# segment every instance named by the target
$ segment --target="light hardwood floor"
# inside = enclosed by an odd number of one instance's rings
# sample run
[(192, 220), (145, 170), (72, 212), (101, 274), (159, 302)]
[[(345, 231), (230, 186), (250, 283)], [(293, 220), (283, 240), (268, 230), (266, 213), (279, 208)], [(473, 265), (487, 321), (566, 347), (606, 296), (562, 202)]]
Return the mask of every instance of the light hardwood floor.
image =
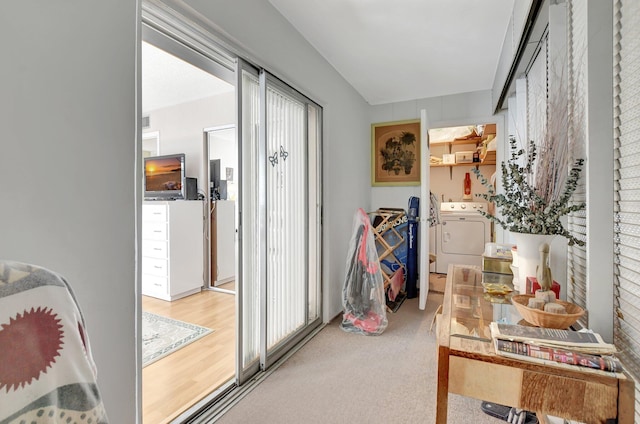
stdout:
[[(142, 310), (214, 329), (212, 333), (143, 368), (142, 384), (143, 424), (158, 424), (167, 423), (194, 404), (235, 376), (235, 346), (236, 328), (234, 295), (207, 290), (172, 302), (164, 301), (143, 295)], [(232, 289), (233, 285), (226, 284), (224, 288)]]

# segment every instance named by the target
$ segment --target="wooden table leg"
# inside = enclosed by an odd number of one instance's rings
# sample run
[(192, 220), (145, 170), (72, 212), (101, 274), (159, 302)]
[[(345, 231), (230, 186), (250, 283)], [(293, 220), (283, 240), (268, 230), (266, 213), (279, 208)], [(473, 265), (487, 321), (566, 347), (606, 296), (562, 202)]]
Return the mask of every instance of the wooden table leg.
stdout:
[(447, 420), (448, 406), (448, 391), (449, 369), (449, 347), (438, 346), (438, 365), (437, 388), (436, 422), (436, 424), (446, 424)]
[(634, 423), (635, 417), (635, 392), (634, 381), (629, 375), (628, 378), (618, 380), (618, 424), (630, 424)]

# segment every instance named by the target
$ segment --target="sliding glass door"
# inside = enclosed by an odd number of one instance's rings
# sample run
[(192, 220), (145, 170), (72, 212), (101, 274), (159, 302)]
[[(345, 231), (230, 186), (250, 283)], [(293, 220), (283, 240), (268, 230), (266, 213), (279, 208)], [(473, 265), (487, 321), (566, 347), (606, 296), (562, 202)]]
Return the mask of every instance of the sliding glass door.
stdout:
[[(309, 100), (274, 78), (263, 73), (262, 83), (266, 90), (263, 135), (266, 147), (265, 198), (266, 221), (265, 284), (262, 291), (266, 301), (263, 317), (263, 328), (262, 365), (267, 368), (287, 351), (290, 344), (295, 343), (313, 321), (308, 312), (310, 294), (318, 283), (317, 279), (309, 278), (310, 235), (309, 231), (310, 219), (308, 198), (310, 181), (315, 181), (315, 176), (310, 175), (309, 164), (316, 156), (316, 152), (310, 152), (307, 137), (309, 131), (307, 108)], [(307, 282), (316, 282), (311, 287)]]
[[(216, 36), (197, 26), (192, 26), (191, 13), (175, 2), (168, 8), (163, 3), (144, 1), (142, 5), (144, 25), (143, 30), (146, 42), (159, 37), (171, 40), (167, 52), (175, 54), (170, 48), (179, 49), (189, 62), (234, 86), (236, 93), (236, 113), (227, 113), (230, 107), (206, 107), (202, 115), (212, 123), (200, 126), (196, 131), (226, 125), (236, 128), (237, 166), (231, 174), (235, 183), (236, 202), (234, 219), (227, 220), (226, 235), (237, 233), (236, 250), (229, 246), (224, 253), (235, 259), (235, 307), (236, 313), (235, 364), (236, 378), (221, 386), (183, 414), (200, 413), (203, 405), (216, 403), (261, 371), (267, 369), (321, 324), (321, 143), (322, 109), (299, 92), (220, 46)], [(211, 160), (217, 160), (206, 149), (199, 161), (200, 169), (195, 171), (206, 191), (211, 179)], [(211, 280), (226, 281), (217, 263)], [(210, 146), (213, 133), (208, 133), (203, 144)], [(190, 117), (179, 115), (190, 125)], [(205, 352), (209, 365), (211, 352)], [(226, 261), (227, 270), (234, 265)], [(210, 308), (206, 314), (218, 312)], [(222, 257), (217, 250), (216, 261)], [(203, 239), (203, 251), (208, 243)], [(205, 88), (198, 84), (196, 91)]]
[(239, 185), (239, 249), (240, 255), (239, 278), (236, 284), (237, 320), (237, 357), (236, 378), (239, 386), (258, 372), (260, 355), (260, 325), (261, 295), (260, 291), (262, 250), (261, 241), (261, 202), (259, 186), (256, 182), (264, 167), (260, 160), (259, 126), (260, 122), (260, 90), (258, 70), (239, 59), (237, 72), (238, 114), (239, 165), (241, 177)]
[(267, 369), (293, 346), (320, 324), (320, 204), (320, 135), (321, 109), (307, 98), (275, 78), (240, 61), (238, 70), (240, 137), (242, 149), (241, 226), (242, 277), (240, 287), (238, 324), (241, 334), (238, 340), (238, 383), (242, 384), (260, 369)]

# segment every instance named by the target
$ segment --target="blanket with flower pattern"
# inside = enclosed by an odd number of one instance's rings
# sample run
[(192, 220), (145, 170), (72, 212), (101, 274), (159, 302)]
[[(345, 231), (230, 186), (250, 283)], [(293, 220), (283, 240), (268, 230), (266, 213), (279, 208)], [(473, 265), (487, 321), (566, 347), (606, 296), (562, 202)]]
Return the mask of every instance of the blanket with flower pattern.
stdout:
[(96, 368), (92, 358), (84, 320), (72, 290), (64, 278), (57, 274), (41, 267), (17, 262), (0, 260), (0, 424), (27, 423), (70, 423), (99, 424), (108, 422), (96, 381)]

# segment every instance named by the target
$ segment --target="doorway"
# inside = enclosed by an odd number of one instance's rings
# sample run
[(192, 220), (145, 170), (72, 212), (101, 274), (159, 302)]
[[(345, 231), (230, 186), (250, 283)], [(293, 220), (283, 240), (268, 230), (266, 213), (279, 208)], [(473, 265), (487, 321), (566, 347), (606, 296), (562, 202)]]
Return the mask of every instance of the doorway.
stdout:
[[(148, 131), (158, 131), (158, 155), (184, 153), (187, 177), (197, 178), (197, 198), (193, 200), (175, 200), (201, 202), (203, 226), (201, 248), (189, 250), (190, 256), (202, 254), (203, 274), (199, 292), (169, 301), (143, 297), (142, 310), (195, 324), (212, 330), (187, 346), (142, 369), (143, 417), (145, 424), (187, 420), (192, 414), (215, 408), (226, 396), (239, 390), (258, 373), (266, 371), (321, 324), (321, 148), (322, 108), (265, 70), (236, 57), (214, 45), (208, 46), (207, 51), (220, 50), (219, 54), (203, 54), (202, 44), (190, 49), (188, 35), (177, 41), (154, 27), (152, 17), (143, 20), (143, 40), (206, 74), (206, 81), (228, 89), (216, 95), (216, 101), (195, 96), (204, 88), (199, 84), (193, 92), (187, 87), (173, 92), (195, 95), (172, 109), (146, 114), (149, 118)], [(158, 129), (159, 124), (177, 117), (181, 123)], [(183, 36), (190, 30), (177, 20), (173, 24), (178, 25)], [(168, 95), (172, 87), (165, 82), (159, 91)], [(180, 80), (186, 72), (173, 73), (172, 81)], [(143, 53), (143, 110), (145, 105), (144, 57)], [(229, 242), (224, 245), (221, 235), (222, 231)], [(228, 144), (215, 144), (225, 138)], [(188, 126), (189, 133), (178, 128)]]
[[(235, 295), (203, 290), (214, 283), (208, 272), (201, 272), (199, 277), (186, 282), (180, 280), (185, 274), (178, 270), (186, 255), (192, 264), (199, 263), (199, 269), (208, 270), (209, 238), (206, 234), (210, 168), (202, 148), (203, 128), (223, 124), (234, 129), (236, 116), (234, 112), (236, 91), (232, 71), (220, 72), (219, 68), (196, 56), (185, 47), (145, 26), (143, 33), (142, 60), (143, 153), (145, 157), (163, 157), (176, 154), (184, 155), (184, 176), (196, 180), (196, 194), (187, 199), (168, 201), (143, 201), (143, 215), (146, 207), (160, 207), (169, 217), (161, 223), (168, 234), (167, 239), (153, 241), (149, 251), (144, 229), (146, 222), (143, 216), (143, 290), (142, 302), (143, 326), (142, 412), (144, 424), (168, 423), (184, 414), (209, 394), (223, 391), (235, 383), (236, 303)], [(155, 284), (162, 277), (165, 292), (153, 297), (157, 291), (145, 290), (148, 255), (163, 263), (160, 268), (168, 270), (169, 277), (153, 275)], [(223, 148), (233, 152), (237, 145), (234, 134), (215, 147), (217, 151)], [(187, 227), (185, 220), (199, 220), (197, 234), (187, 235), (178, 228), (192, 228), (191, 221)], [(195, 212), (187, 216), (178, 216), (178, 205), (188, 204)], [(184, 283), (196, 288), (184, 296), (180, 288)], [(208, 330), (203, 336), (188, 332), (195, 328)], [(237, 250), (232, 240), (230, 252), (233, 257)], [(236, 228), (232, 209), (230, 229)], [(186, 248), (186, 238), (197, 240)], [(233, 276), (235, 267), (232, 261), (230, 268)], [(155, 250), (169, 253), (156, 255)], [(171, 221), (175, 216), (178, 222)]]

